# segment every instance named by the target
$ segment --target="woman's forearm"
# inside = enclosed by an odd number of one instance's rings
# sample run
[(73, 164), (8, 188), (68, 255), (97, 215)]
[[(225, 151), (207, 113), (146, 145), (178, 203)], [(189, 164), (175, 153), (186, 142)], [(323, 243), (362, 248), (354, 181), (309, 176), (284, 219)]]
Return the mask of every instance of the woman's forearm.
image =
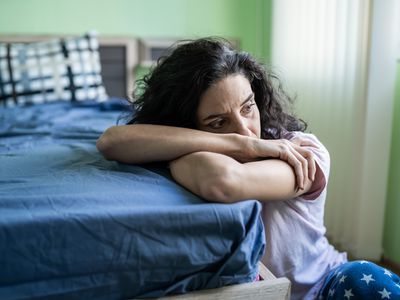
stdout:
[(302, 190), (296, 189), (296, 178), (293, 169), (284, 161), (276, 159), (271, 159), (245, 163), (241, 163), (227, 156), (216, 153), (206, 152), (197, 152), (182, 157), (171, 162), (170, 167), (173, 178), (179, 183), (189, 190), (206, 200), (218, 202), (229, 203), (249, 199), (256, 199), (260, 201), (280, 200), (289, 199), (299, 196), (309, 191), (312, 185), (312, 181), (308, 178)]
[(184, 128), (166, 126), (145, 124), (115, 126), (106, 130), (96, 143), (97, 147), (104, 157), (110, 160), (116, 160), (125, 163), (142, 163), (158, 161), (169, 161), (190, 153), (201, 151), (207, 151), (224, 154), (239, 159), (245, 156), (247, 138), (236, 134), (217, 134), (196, 130)]

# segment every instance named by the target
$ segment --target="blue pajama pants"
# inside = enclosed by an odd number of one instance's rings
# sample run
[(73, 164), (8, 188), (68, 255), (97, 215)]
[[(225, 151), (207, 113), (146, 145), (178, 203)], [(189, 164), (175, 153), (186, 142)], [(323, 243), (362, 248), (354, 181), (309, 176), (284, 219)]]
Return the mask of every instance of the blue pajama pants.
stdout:
[(323, 286), (318, 295), (317, 299), (343, 299), (347, 300), (370, 299), (393, 299), (400, 300), (400, 277), (392, 272), (371, 262), (365, 261), (352, 261), (339, 266), (330, 272), (324, 282)]

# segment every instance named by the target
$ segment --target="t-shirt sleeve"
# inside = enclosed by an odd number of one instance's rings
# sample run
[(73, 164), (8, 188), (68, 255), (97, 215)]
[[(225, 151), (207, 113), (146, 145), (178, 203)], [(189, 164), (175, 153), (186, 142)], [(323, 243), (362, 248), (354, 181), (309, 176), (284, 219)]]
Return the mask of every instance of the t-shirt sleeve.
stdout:
[(318, 197), (326, 187), (328, 182), (330, 167), (330, 158), (329, 153), (325, 146), (321, 143), (315, 135), (300, 132), (296, 132), (290, 139), (291, 140), (298, 138), (300, 138), (312, 141), (317, 147), (307, 146), (305, 148), (312, 152), (314, 156), (316, 164), (316, 170), (315, 179), (309, 191), (301, 196), (304, 200), (314, 200), (318, 198)]

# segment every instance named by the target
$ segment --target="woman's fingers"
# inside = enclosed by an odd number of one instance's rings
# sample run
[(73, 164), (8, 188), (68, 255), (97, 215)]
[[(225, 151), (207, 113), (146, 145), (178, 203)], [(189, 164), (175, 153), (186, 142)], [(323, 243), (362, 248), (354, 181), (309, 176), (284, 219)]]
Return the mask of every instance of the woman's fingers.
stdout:
[(304, 188), (304, 180), (306, 175), (304, 173), (304, 169), (303, 165), (299, 159), (298, 159), (294, 153), (290, 153), (290, 155), (291, 159), (288, 161), (294, 168), (296, 176), (298, 188), (303, 190)]
[(308, 160), (309, 174), (309, 179), (313, 181), (314, 181), (315, 177), (316, 169), (316, 165), (313, 153), (310, 151), (306, 149), (302, 148), (303, 147), (311, 147), (318, 148), (317, 144), (307, 139), (301, 138), (296, 138), (290, 141), (296, 145), (297, 145), (296, 150), (297, 150)]
[(304, 146), (318, 147), (315, 143), (304, 140), (299, 139), (296, 144), (287, 140), (283, 140), (279, 141), (284, 145), (283, 151), (288, 151), (292, 154), (284, 156), (291, 159), (286, 160), (294, 169), (295, 171), (298, 187), (303, 190), (307, 180), (315, 181), (316, 165), (314, 155), (310, 150), (305, 148)]
[(316, 166), (313, 152), (305, 147), (318, 147), (316, 144), (308, 140), (298, 138), (293, 142), (285, 139), (275, 140), (263, 140), (263, 146), (256, 152), (258, 157), (273, 157), (278, 158), (286, 162), (293, 167), (295, 173), (297, 186), (303, 190), (308, 179), (312, 181), (315, 179)]
[(300, 162), (302, 169), (302, 182), (301, 189), (304, 189), (305, 184), (308, 177), (308, 162), (306, 158), (296, 149), (292, 146), (291, 145), (291, 150), (294, 155), (295, 155), (296, 159)]
[(280, 147), (281, 149), (279, 154), (279, 158), (289, 163), (294, 169), (296, 177), (297, 184), (300, 189), (304, 189), (305, 181), (308, 175), (308, 165), (307, 161), (292, 145), (289, 141), (283, 140), (282, 139)]
[(308, 151), (309, 155), (308, 156), (309, 166), (309, 170), (310, 180), (313, 181), (315, 180), (316, 168), (316, 164), (314, 156), (312, 152), (310, 151)]
[(315, 177), (316, 169), (316, 165), (314, 155), (310, 150), (303, 148), (299, 146), (295, 146), (295, 149), (307, 160), (308, 164), (308, 176), (311, 181), (314, 181)]

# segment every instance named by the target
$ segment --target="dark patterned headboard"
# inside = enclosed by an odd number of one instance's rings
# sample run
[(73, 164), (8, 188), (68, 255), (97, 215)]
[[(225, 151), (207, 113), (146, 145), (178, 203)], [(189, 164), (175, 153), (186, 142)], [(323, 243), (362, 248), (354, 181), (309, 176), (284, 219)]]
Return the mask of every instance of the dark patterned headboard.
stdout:
[[(133, 37), (108, 37), (98, 36), (99, 46), (103, 82), (108, 95), (112, 96), (125, 98), (130, 96), (134, 87), (134, 83), (135, 79), (134, 74), (134, 70), (138, 63), (139, 56), (138, 51), (138, 40)], [(63, 35), (59, 36), (53, 35), (0, 35), (0, 42), (14, 43), (18, 42), (25, 43), (43, 41), (59, 38), (67, 38), (71, 36)]]

